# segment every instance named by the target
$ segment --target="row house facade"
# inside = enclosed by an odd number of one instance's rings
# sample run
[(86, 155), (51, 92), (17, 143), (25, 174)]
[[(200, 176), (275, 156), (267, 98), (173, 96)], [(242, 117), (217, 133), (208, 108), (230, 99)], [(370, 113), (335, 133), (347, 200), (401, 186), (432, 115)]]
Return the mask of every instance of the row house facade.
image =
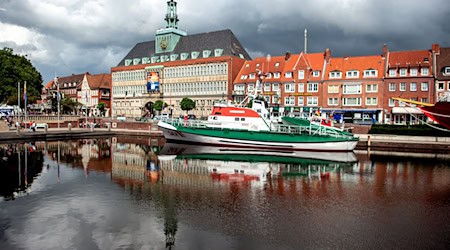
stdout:
[(438, 44), (434, 44), (432, 50), (433, 50), (436, 63), (434, 69), (435, 75), (435, 79), (436, 97), (438, 101), (445, 101), (450, 102), (450, 47), (446, 48), (441, 48)]
[[(238, 103), (242, 102), (249, 93), (253, 92), (255, 87), (258, 88), (259, 93), (262, 93), (272, 112), (276, 116), (280, 115), (296, 114), (308, 112), (314, 112), (319, 106), (319, 94), (322, 88), (324, 64), (326, 59), (329, 58), (331, 52), (327, 49), (325, 53), (303, 54), (293, 55), (287, 52), (285, 56), (265, 57), (261, 57), (254, 60), (249, 60), (245, 62), (236, 79), (233, 88), (232, 97), (234, 102)], [(262, 76), (262, 82), (258, 87), (257, 83), (260, 78), (257, 76)]]
[(48, 82), (43, 88), (41, 98), (46, 109), (50, 109), (52, 100), (55, 97), (59, 86), (59, 91), (61, 94), (61, 98), (66, 98), (81, 104), (80, 110), (74, 112), (79, 113), (85, 113), (86, 107), (90, 116), (96, 116), (100, 115), (97, 105), (102, 102), (105, 103), (106, 116), (110, 116), (111, 98), (111, 78), (110, 74), (102, 74), (92, 75), (88, 72), (81, 74), (73, 74), (70, 76), (66, 76), (58, 77)]
[[(100, 116), (100, 115), (108, 117), (110, 116), (111, 102), (111, 74), (102, 74), (92, 75), (87, 73), (83, 75), (83, 79), (77, 90), (77, 102), (82, 104), (82, 109), (84, 112), (88, 111), (88, 116)], [(105, 103), (105, 114), (101, 114), (101, 112), (98, 108), (99, 103)]]
[(139, 117), (143, 115), (148, 115), (144, 107), (149, 103), (153, 103), (160, 100), (168, 105), (162, 112), (176, 116), (186, 113), (180, 109), (180, 103), (183, 98), (188, 97), (196, 103), (196, 108), (190, 112), (200, 117), (211, 113), (215, 101), (231, 99), (232, 84), (245, 60), (250, 60), (249, 55), (231, 31), (226, 30), (190, 35), (178, 28), (177, 6), (175, 1), (167, 1), (166, 27), (156, 31), (155, 40), (136, 44), (117, 66), (111, 68), (113, 98), (112, 102), (113, 116)]
[(432, 53), (428, 50), (419, 50), (417, 51), (396, 51), (387, 53), (387, 63), (384, 78), (384, 82), (385, 86), (384, 90), (385, 102), (382, 104), (386, 112), (385, 122), (390, 123), (398, 124), (409, 123), (414, 124), (426, 119), (420, 110), (411, 105), (396, 101), (392, 98), (397, 97), (427, 103), (435, 103), (435, 95), (434, 76), (432, 70)]
[(448, 53), (447, 49), (434, 44), (431, 50), (408, 51), (390, 52), (385, 44), (380, 55), (375, 55), (352, 57), (331, 57), (331, 52), (328, 48), (322, 53), (315, 53), (309, 54), (303, 53), (292, 55), (288, 53), (282, 57), (273, 57), (269, 59), (262, 57), (246, 61), (234, 82), (232, 97), (234, 101), (239, 102), (253, 89), (257, 81), (258, 72), (264, 72), (260, 92), (268, 103), (272, 113), (280, 112), (284, 115), (309, 115), (318, 109), (323, 117), (332, 117), (335, 121), (365, 124), (380, 123), (397, 124), (416, 123), (427, 119), (418, 109), (410, 105), (392, 99), (396, 97), (422, 102), (435, 103), (441, 96), (448, 95), (450, 72)]

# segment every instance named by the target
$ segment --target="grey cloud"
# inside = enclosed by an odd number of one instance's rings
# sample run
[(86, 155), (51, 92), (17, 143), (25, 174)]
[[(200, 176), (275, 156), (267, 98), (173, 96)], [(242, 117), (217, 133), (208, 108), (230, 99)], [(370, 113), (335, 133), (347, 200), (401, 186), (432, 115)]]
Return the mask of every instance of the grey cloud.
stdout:
[[(334, 56), (379, 54), (384, 43), (388, 44), (390, 50), (406, 50), (429, 49), (432, 43), (439, 43), (443, 46), (450, 46), (448, 18), (450, 14), (450, 2), (446, 0), (431, 0), (426, 2), (419, 0), (361, 0), (357, 1), (339, 0), (306, 1), (282, 0), (275, 1), (261, 0), (237, 1), (233, 0), (178, 0), (178, 12), (180, 19), (180, 28), (192, 34), (224, 29), (231, 29), (252, 56), (267, 55), (280, 55), (288, 51), (297, 53), (303, 49), (303, 29), (308, 28), (308, 52), (321, 52), (330, 47)], [(0, 20), (32, 30), (43, 36), (41, 44), (35, 45), (42, 54), (33, 61), (35, 50), (25, 53), (30, 53), (32, 60), (42, 72), (45, 80), (51, 79), (56, 71), (62, 75), (87, 71), (100, 73), (107, 72), (138, 42), (153, 40), (155, 31), (164, 26), (164, 17), (166, 10), (166, 1), (152, 1), (138, 0), (130, 1), (108, 0), (91, 0), (69, 1), (44, 0), (40, 1), (8, 1), (0, 6), (4, 11), (0, 11)], [(42, 56), (44, 50), (47, 57)]]

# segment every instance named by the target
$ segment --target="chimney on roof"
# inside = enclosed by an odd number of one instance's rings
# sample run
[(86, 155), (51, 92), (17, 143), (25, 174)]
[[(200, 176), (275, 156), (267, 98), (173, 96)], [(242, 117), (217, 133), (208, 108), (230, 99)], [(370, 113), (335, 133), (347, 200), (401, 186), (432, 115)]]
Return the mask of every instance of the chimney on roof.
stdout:
[(387, 57), (388, 49), (387, 44), (384, 44), (382, 50), (382, 57), (385, 58)]
[(331, 57), (331, 50), (328, 48), (327, 48), (324, 53), (324, 58), (327, 64), (328, 62), (329, 64)]
[(440, 52), (440, 45), (438, 44), (432, 44), (432, 52), (435, 53), (439, 54)]
[(288, 61), (290, 59), (291, 55), (292, 54), (288, 51), (287, 53), (286, 51), (285, 57), (285, 61)]

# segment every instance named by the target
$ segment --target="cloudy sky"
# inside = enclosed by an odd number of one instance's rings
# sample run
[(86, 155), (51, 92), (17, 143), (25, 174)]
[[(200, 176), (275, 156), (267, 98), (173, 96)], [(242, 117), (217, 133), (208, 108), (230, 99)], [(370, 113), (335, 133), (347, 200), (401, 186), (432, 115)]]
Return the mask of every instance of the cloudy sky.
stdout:
[[(380, 54), (382, 46), (386, 43), (390, 50), (411, 50), (430, 49), (432, 43), (438, 43), (443, 47), (450, 47), (450, 1), (446, 0), (256, 0), (178, 0), (179, 27), (191, 34), (227, 29), (231, 29), (252, 57), (270, 55), (281, 55), (288, 51), (298, 54), (303, 48), (303, 30), (308, 28), (308, 52), (320, 52), (330, 47), (333, 56), (350, 56)], [(164, 26), (164, 16), (166, 12), (166, 0), (0, 0), (0, 48), (7, 47), (12, 48), (15, 53), (26, 55), (43, 76), (44, 84), (53, 78), (55, 74), (59, 76), (82, 73), (88, 71), (92, 73), (109, 73), (110, 67), (116, 66), (136, 43), (153, 40), (155, 31)]]

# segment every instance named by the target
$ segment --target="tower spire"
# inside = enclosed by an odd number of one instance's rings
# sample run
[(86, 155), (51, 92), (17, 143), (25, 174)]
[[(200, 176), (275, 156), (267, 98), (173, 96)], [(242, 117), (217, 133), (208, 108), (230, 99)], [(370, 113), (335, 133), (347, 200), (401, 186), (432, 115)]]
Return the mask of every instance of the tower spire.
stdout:
[(307, 30), (305, 27), (304, 34), (304, 52), (306, 55), (307, 51)]
[(179, 21), (177, 13), (177, 2), (171, 0), (167, 2), (167, 12), (166, 16), (164, 20), (166, 21), (166, 28), (172, 28), (177, 29), (178, 27), (178, 21)]

